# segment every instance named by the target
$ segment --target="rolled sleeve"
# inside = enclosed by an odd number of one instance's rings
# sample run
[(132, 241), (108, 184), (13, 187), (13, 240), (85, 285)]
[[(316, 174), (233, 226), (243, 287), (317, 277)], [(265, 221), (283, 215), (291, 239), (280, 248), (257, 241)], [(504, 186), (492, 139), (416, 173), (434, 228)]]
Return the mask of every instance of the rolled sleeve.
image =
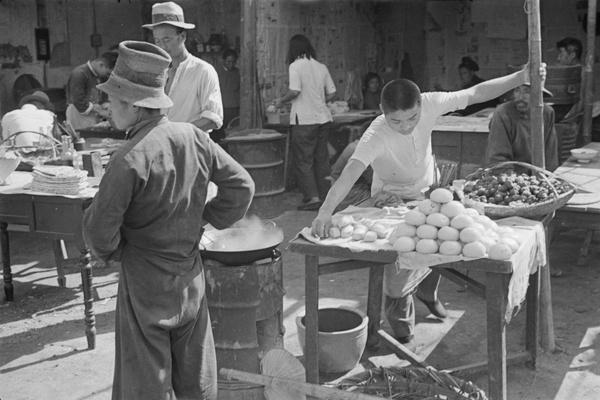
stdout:
[(207, 69), (204, 71), (205, 75), (205, 79), (202, 80), (202, 85), (199, 86), (198, 98), (201, 105), (201, 109), (200, 118), (206, 118), (211, 120), (217, 125), (217, 129), (222, 127), (223, 123), (223, 111), (222, 98), (219, 84), (218, 75), (214, 69)]
[(218, 189), (217, 195), (206, 204), (203, 215), (203, 219), (218, 229), (223, 229), (228, 227), (245, 216), (253, 197), (255, 189), (254, 182), (248, 172), (236, 161), (218, 145), (210, 141), (210, 146), (214, 146), (213, 171), (211, 181), (217, 185)]

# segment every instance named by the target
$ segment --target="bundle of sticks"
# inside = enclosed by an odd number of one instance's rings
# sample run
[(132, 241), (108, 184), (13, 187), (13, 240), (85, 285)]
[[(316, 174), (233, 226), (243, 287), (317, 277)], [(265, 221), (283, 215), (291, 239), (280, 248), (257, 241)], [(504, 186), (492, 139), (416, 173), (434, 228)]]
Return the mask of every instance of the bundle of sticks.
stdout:
[(60, 122), (56, 122), (63, 133), (64, 134), (71, 136), (73, 142), (74, 142), (80, 139), (80, 135), (73, 127), (70, 123), (69, 121), (65, 120), (62, 124)]
[(454, 178), (457, 168), (457, 163), (453, 162), (446, 162), (438, 165), (435, 155), (433, 155), (434, 171), (434, 178), (433, 187), (445, 187), (451, 184)]
[(455, 173), (457, 168), (457, 163), (446, 163), (441, 165), (440, 172), (440, 185), (441, 187), (445, 187), (451, 184), (454, 178)]

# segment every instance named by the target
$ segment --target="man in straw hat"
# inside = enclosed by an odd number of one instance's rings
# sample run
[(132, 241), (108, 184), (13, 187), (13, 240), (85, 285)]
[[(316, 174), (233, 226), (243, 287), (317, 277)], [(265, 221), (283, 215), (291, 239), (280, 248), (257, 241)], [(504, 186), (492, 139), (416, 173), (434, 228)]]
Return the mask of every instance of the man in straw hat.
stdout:
[(53, 112), (54, 108), (47, 94), (38, 90), (31, 94), (23, 96), (20, 100), (19, 105), (20, 108), (12, 111), (5, 114), (1, 121), (2, 131), (2, 138), (5, 140), (12, 137), (16, 146), (31, 146), (33, 147), (21, 149), (24, 152), (32, 152), (36, 150), (36, 143), (41, 143), (48, 139), (44, 138), (40, 133), (51, 137), (55, 114)]
[[(104, 261), (115, 260), (121, 262), (115, 329), (116, 353), (112, 399), (134, 400), (139, 399), (215, 399), (217, 390), (216, 359), (205, 293), (205, 280), (198, 246), (203, 223), (209, 223), (218, 229), (226, 228), (244, 216), (254, 194), (254, 184), (248, 172), (193, 124), (171, 122), (158, 110), (172, 106), (172, 102), (164, 91), (166, 72), (171, 60), (165, 51), (150, 43), (127, 41), (120, 44), (118, 61), (108, 81), (97, 88), (108, 94), (113, 121), (118, 128), (127, 130), (129, 139), (113, 153), (96, 195), (84, 218), (84, 236), (94, 253)], [(217, 196), (206, 203), (208, 181), (214, 181), (219, 188)]]
[[(490, 121), (489, 129), (490, 129), (483, 165), (486, 166), (504, 161), (518, 161), (531, 164), (533, 160), (531, 144), (531, 134), (538, 134), (530, 129), (530, 84), (527, 82), (513, 89), (513, 99), (497, 107)], [(545, 170), (554, 171), (558, 166), (557, 136), (555, 128), (555, 117), (553, 108), (547, 104), (543, 105), (545, 157)], [(543, 87), (543, 94), (544, 98), (553, 96), (551, 92)]]
[(189, 122), (208, 133), (221, 127), (223, 123), (223, 108), (218, 76), (214, 66), (190, 54), (185, 47), (186, 30), (195, 28), (194, 24), (184, 22), (184, 14), (182, 8), (174, 2), (156, 3), (152, 8), (152, 23), (142, 26), (152, 30), (155, 44), (167, 52), (172, 57), (172, 63), (168, 71), (168, 78), (166, 86), (166, 92), (173, 102), (173, 106), (164, 111), (172, 122)]

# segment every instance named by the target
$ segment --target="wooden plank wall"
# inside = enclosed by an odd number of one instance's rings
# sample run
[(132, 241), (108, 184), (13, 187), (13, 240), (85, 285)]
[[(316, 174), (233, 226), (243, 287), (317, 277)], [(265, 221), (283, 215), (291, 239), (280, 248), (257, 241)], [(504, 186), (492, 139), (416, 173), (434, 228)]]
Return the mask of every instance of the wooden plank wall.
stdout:
[(302, 2), (294, 1), (277, 2), (262, 0), (258, 2), (258, 39), (257, 46), (258, 78), (263, 99), (268, 102), (286, 93), (288, 84), (288, 66), (285, 61), (287, 55), (289, 40), (294, 34), (304, 34), (310, 39), (317, 53), (317, 59), (327, 65), (337, 88), (338, 94), (343, 96), (347, 80), (347, 71), (358, 70), (362, 77), (375, 63), (375, 36), (373, 28), (360, 6), (359, 2), (337, 1)]
[[(523, 8), (524, 0), (505, 0), (501, 3), (496, 0), (453, 1), (427, 0), (425, 29), (426, 57), (424, 65), (425, 78), (422, 89), (431, 91), (437, 85), (450, 90), (458, 89), (459, 83), (458, 66), (463, 56), (469, 56), (479, 63), (480, 69), (478, 75), (486, 80), (507, 74), (507, 64), (519, 65), (526, 62), (528, 57), (527, 29), (527, 18)], [(542, 62), (555, 65), (558, 53), (555, 48), (556, 42), (565, 37), (570, 36), (582, 40), (585, 53), (586, 35), (582, 27), (584, 15), (587, 11), (587, 2), (578, 0), (545, 0), (541, 2), (542, 46)]]

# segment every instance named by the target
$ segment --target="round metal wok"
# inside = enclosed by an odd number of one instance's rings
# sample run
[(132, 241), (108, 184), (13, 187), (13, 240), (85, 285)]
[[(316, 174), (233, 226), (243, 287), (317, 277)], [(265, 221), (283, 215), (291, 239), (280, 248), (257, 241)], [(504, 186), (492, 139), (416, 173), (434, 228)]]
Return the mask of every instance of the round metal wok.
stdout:
[(283, 242), (284, 237), (281, 229), (267, 227), (264, 229), (230, 228), (219, 230), (212, 230), (204, 232), (200, 244), (200, 252), (203, 259), (208, 259), (216, 261), (228, 266), (237, 266), (249, 264), (262, 259), (276, 257), (274, 252), (277, 246)]

